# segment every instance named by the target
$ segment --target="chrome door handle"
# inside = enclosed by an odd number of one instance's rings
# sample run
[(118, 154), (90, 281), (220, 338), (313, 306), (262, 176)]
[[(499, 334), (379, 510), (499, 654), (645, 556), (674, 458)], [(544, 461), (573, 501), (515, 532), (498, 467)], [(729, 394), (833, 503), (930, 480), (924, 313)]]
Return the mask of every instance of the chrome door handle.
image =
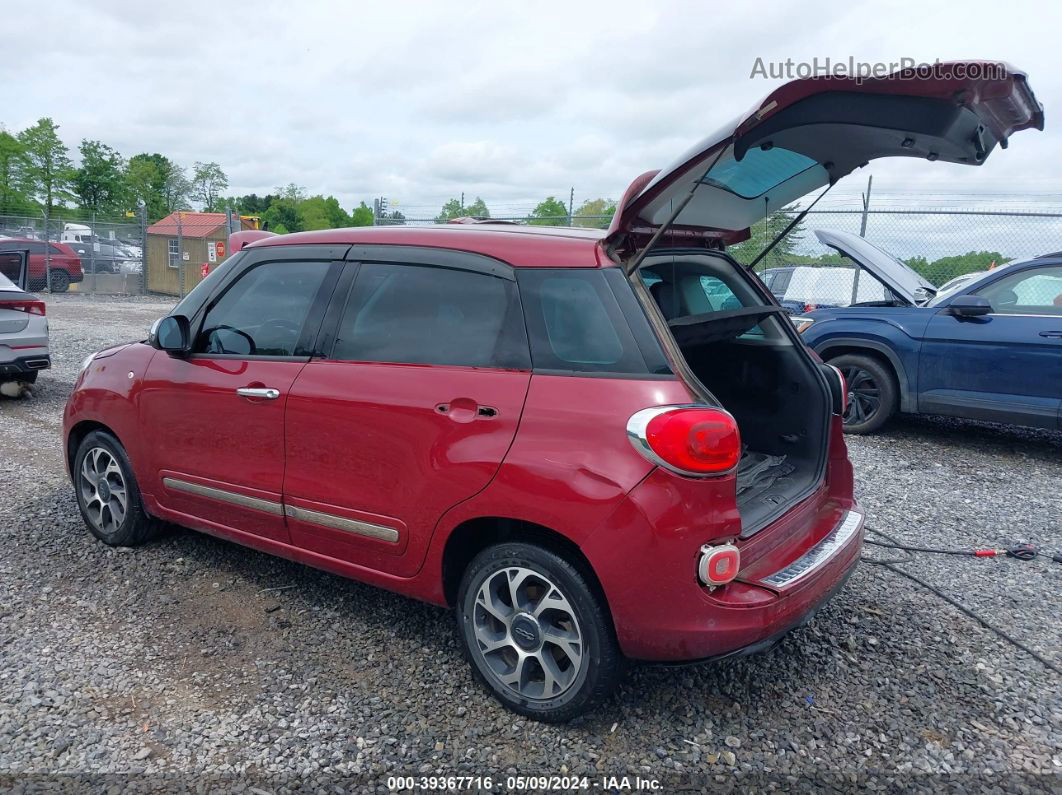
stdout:
[(280, 395), (279, 389), (271, 388), (260, 388), (247, 387), (236, 389), (236, 394), (242, 397), (266, 399), (272, 400), (277, 399)]
[(1045, 338), (1062, 338), (1062, 331), (1042, 331), (1039, 335)]

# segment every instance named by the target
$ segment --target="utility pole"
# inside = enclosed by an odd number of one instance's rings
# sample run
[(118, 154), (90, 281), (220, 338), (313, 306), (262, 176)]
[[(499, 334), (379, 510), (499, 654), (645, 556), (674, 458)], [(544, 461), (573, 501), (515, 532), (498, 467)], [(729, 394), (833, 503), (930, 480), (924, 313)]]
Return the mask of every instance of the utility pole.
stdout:
[(464, 210), (465, 204), (465, 194), (463, 190), (461, 193), (460, 202), (460, 206), (462, 211)]
[(570, 191), (570, 196), (568, 208), (568, 225), (569, 227), (573, 226), (573, 215), (574, 193), (574, 185)]
[(869, 207), (872, 185), (872, 175), (868, 175), (868, 184), (866, 192), (862, 196), (863, 208), (861, 222), (861, 227), (860, 236), (865, 238), (866, 229), (867, 227)]

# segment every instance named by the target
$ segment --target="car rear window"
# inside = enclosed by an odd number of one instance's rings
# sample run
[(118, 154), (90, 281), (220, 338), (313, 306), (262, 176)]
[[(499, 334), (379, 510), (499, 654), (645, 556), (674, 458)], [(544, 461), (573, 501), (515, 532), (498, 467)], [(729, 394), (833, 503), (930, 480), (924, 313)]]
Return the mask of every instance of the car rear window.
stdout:
[(670, 374), (671, 370), (645, 316), (624, 276), (616, 269), (528, 268), (517, 271), (534, 369), (538, 371), (644, 375), (649, 374)]

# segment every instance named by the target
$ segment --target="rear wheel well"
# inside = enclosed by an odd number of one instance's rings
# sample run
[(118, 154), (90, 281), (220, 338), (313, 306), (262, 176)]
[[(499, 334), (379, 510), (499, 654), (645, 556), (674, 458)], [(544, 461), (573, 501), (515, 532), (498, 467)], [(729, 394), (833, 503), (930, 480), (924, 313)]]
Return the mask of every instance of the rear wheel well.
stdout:
[(465, 570), (478, 553), (488, 547), (499, 543), (517, 541), (536, 545), (549, 550), (562, 557), (576, 568), (585, 578), (603, 605), (608, 604), (604, 591), (592, 567), (578, 545), (563, 535), (547, 527), (530, 522), (502, 517), (481, 517), (464, 522), (456, 527), (447, 540), (443, 556), (442, 574), (445, 599), (448, 605), (455, 606), (458, 589)]

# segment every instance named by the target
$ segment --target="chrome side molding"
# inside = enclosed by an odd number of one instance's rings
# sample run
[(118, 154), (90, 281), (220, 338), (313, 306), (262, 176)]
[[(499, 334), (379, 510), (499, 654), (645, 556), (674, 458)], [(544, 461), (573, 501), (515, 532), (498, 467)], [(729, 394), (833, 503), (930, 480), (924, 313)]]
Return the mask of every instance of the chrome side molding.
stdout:
[(394, 528), (367, 522), (355, 520), (329, 513), (302, 508), (267, 499), (250, 496), (214, 487), (207, 486), (171, 477), (163, 477), (163, 485), (167, 488), (277, 515), (284, 515), (305, 522), (391, 543), (397, 543), (400, 538), (399, 531)]
[(846, 545), (862, 524), (863, 515), (856, 511), (848, 511), (842, 520), (829, 534), (799, 558), (780, 570), (761, 580), (760, 583), (776, 588), (783, 588), (789, 586), (811, 574), (818, 568), (830, 560), (837, 551)]
[(168, 477), (163, 477), (163, 485), (167, 488), (212, 499), (277, 515), (283, 515), (283, 507), (280, 502), (241, 494), (217, 488)]
[(381, 540), (392, 543), (397, 543), (399, 539), (399, 531), (393, 528), (366, 522), (350, 519), (332, 514), (298, 507), (290, 505), (285, 505), (284, 510), (287, 516), (309, 523), (342, 531), (357, 535)]

